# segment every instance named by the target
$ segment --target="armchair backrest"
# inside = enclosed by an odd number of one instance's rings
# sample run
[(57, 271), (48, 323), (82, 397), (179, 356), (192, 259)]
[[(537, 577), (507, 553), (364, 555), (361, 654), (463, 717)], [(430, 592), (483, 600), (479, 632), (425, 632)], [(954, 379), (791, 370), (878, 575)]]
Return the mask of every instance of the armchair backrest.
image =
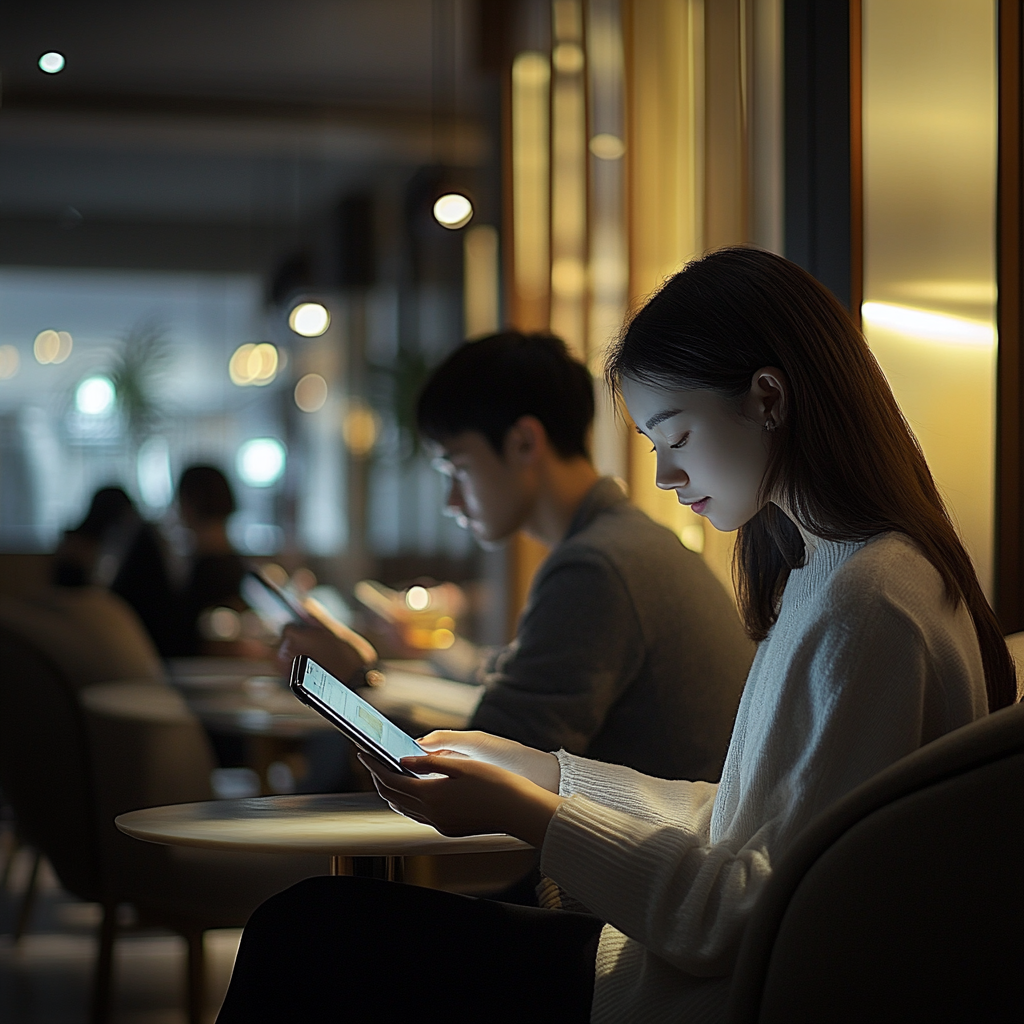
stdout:
[(857, 789), (812, 823), (776, 869), (749, 922), (734, 974), (727, 1020), (734, 1022), (995, 1021), (1024, 1020), (1024, 989), (1019, 980), (1024, 955), (1024, 706), (1014, 705), (933, 742)]
[(16, 634), (0, 627), (0, 786), (15, 812), (19, 829), (27, 841), (46, 855), (65, 888), (86, 901), (101, 899), (102, 879), (95, 827), (96, 809), (84, 721), (74, 691), (62, 673), (50, 659)]

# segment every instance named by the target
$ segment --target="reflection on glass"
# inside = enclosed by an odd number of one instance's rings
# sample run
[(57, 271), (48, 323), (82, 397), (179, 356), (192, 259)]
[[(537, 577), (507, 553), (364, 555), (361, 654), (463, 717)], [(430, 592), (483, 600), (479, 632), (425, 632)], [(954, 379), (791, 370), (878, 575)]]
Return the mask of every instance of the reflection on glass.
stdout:
[(995, 327), (994, 320), (994, 192), (996, 164), (996, 85), (994, 2), (986, 0), (864, 0), (864, 64), (865, 334), (924, 450), (989, 595), (993, 568)]

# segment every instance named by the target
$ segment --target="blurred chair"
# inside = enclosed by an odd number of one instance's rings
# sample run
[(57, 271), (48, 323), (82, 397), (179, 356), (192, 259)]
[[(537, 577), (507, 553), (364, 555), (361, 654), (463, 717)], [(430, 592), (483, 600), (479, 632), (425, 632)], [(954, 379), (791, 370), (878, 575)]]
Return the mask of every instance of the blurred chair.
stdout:
[(1019, 632), (1003, 637), (1016, 667), (1018, 691), (1018, 700), (1020, 700), (1024, 686), (1024, 632)]
[(135, 613), (121, 598), (100, 587), (55, 587), (42, 589), (20, 598), (0, 597), (0, 625), (25, 639), (39, 650), (46, 652), (74, 688), (119, 679), (149, 679), (157, 681), (164, 679), (164, 669), (155, 647)]
[(1019, 973), (1024, 957), (1024, 731), (1024, 706), (1018, 704), (956, 731), (914, 753), (849, 794), (810, 825), (778, 867), (755, 908), (747, 928), (732, 981), (728, 1020), (734, 1024), (757, 1022), (1006, 1022), (1024, 1020), (1024, 992)]
[(213, 757), (201, 726), (172, 688), (153, 682), (93, 686), (79, 693), (53, 659), (8, 629), (0, 628), (0, 785), (14, 809), (22, 836), (49, 859), (63, 887), (80, 898), (102, 904), (90, 1020), (101, 1022), (109, 1017), (113, 951), (119, 903), (133, 903), (142, 922), (172, 928), (188, 941), (188, 1014), (192, 1024), (200, 1022), (203, 1004), (203, 932), (210, 928), (243, 926), (251, 912), (270, 895), (305, 877), (327, 872), (326, 858), (237, 854), (156, 846), (127, 838), (112, 824), (116, 814), (146, 806), (209, 799)]

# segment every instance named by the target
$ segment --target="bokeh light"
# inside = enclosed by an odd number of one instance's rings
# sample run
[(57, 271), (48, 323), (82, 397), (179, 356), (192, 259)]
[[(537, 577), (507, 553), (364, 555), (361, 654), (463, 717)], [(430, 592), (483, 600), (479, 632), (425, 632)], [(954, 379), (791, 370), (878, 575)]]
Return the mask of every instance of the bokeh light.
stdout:
[(282, 442), (275, 438), (264, 437), (251, 439), (242, 444), (238, 451), (236, 465), (240, 477), (245, 484), (254, 487), (269, 487), (278, 481), (284, 473), (286, 462), (286, 451)]
[(70, 356), (73, 346), (73, 340), (71, 334), (65, 331), (59, 331), (49, 329), (39, 332), (33, 342), (33, 352), (36, 359), (42, 365), (63, 363)]
[(378, 431), (378, 418), (371, 408), (361, 405), (357, 405), (349, 410), (344, 418), (342, 426), (343, 439), (351, 454), (357, 457), (362, 457), (370, 453), (376, 442)]
[(294, 307), (289, 315), (288, 322), (291, 330), (303, 337), (316, 337), (325, 333), (330, 324), (330, 314), (326, 307), (320, 303), (312, 302), (304, 302)]
[(590, 151), (597, 158), (603, 160), (618, 160), (625, 154), (625, 145), (619, 137), (609, 133), (601, 133), (592, 137), (589, 144)]
[(313, 413), (319, 411), (325, 404), (328, 394), (328, 386), (326, 380), (320, 375), (313, 372), (302, 377), (297, 383), (294, 390), (295, 403), (300, 410), (307, 413)]
[(405, 602), (408, 608), (413, 611), (422, 611), (426, 609), (430, 602), (430, 596), (428, 590), (422, 586), (414, 586), (409, 588), (405, 595)]
[(12, 345), (2, 345), (0, 348), (0, 380), (7, 380), (13, 378), (18, 372), (20, 365), (20, 355), (18, 349)]
[(264, 386), (275, 380), (281, 361), (278, 351), (275, 346), (269, 343), (245, 343), (235, 350), (229, 362), (229, 377), (236, 386)]
[(98, 375), (85, 378), (78, 386), (75, 393), (75, 405), (78, 411), (84, 415), (97, 416), (108, 415), (113, 409), (116, 397), (116, 392), (113, 383), (108, 377)]
[(63, 70), (66, 64), (65, 56), (55, 51), (50, 51), (41, 55), (38, 61), (38, 65), (41, 70), (48, 74), (56, 74)]
[(433, 214), (438, 223), (444, 227), (453, 230), (458, 229), (466, 225), (472, 217), (474, 212), (472, 204), (466, 196), (459, 193), (448, 193), (437, 199), (433, 207)]

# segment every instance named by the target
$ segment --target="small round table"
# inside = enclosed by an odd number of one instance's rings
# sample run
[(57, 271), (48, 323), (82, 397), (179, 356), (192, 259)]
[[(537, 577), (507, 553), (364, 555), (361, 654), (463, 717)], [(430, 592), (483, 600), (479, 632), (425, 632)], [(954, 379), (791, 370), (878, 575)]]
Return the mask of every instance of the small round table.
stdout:
[(405, 856), (520, 851), (532, 849), (529, 845), (511, 836), (499, 834), (452, 838), (443, 835), (430, 826), (421, 824), (392, 811), (375, 793), (280, 796), (171, 805), (128, 812), (114, 819), (119, 830), (135, 838), (156, 843), (238, 851), (327, 854), (331, 859), (331, 874), (351, 874), (402, 881)]

